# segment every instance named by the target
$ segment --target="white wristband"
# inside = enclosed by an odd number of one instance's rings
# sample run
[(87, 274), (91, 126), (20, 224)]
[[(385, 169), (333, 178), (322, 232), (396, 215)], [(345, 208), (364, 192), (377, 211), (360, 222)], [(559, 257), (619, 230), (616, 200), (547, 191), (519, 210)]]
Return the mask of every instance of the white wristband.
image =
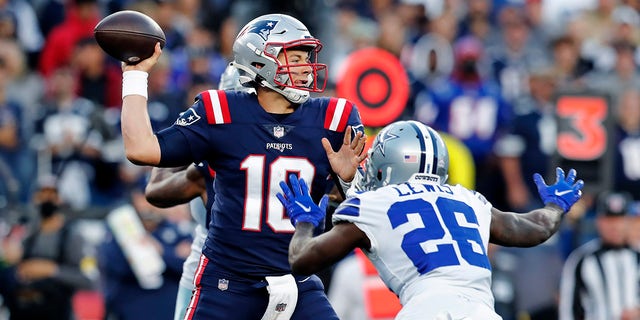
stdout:
[(345, 194), (347, 191), (351, 186), (352, 182), (347, 182), (342, 179), (339, 175), (336, 175), (338, 178), (340, 184)]
[(123, 72), (122, 87), (122, 98), (129, 95), (139, 95), (148, 98), (147, 87), (147, 83), (148, 73), (143, 71), (135, 70), (131, 70)]

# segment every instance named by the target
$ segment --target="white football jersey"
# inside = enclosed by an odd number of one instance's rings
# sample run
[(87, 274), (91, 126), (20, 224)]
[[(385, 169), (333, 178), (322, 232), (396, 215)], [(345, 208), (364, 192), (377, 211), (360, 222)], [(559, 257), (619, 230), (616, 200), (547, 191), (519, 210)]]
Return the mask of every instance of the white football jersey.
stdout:
[(206, 230), (208, 229), (207, 222), (207, 211), (206, 204), (203, 203), (202, 198), (198, 197), (190, 201), (189, 205), (191, 216), (198, 226), (200, 226)]
[(491, 268), (487, 252), (489, 238), (492, 206), (481, 194), (460, 186), (440, 185), (411, 181), (407, 183), (388, 186), (372, 191), (357, 194), (344, 201), (336, 210), (333, 216), (333, 222), (345, 221), (353, 223), (367, 235), (371, 243), (370, 251), (363, 250), (375, 266), (381, 278), (390, 289), (398, 295), (403, 306), (401, 313), (407, 319), (432, 319), (447, 312), (454, 318), (468, 317), (472, 319), (502, 319), (493, 311), (494, 301), (491, 289)]

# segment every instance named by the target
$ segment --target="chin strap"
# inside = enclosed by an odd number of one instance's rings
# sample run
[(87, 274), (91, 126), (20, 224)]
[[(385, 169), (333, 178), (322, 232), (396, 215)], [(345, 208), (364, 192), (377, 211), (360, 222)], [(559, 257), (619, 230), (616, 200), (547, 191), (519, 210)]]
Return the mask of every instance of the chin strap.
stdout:
[(279, 89), (272, 86), (263, 80), (263, 83), (266, 83), (268, 87), (277, 92), (281, 94), (286, 98), (293, 103), (300, 104), (304, 103), (309, 99), (310, 95), (308, 91), (302, 90), (297, 89), (289, 87), (285, 87), (284, 89)]

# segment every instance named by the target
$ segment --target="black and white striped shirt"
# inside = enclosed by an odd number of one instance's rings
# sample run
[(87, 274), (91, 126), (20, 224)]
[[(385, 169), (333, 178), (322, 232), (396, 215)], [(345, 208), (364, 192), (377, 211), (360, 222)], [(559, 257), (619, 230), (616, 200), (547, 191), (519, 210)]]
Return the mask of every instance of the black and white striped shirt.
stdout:
[(639, 292), (640, 288), (639, 275), (640, 253), (629, 248), (615, 248), (604, 246), (599, 239), (594, 239), (573, 251), (568, 258), (563, 268), (560, 289), (560, 299), (559, 320), (566, 320), (580, 319), (587, 320), (600, 320), (619, 319), (623, 310), (639, 307)]

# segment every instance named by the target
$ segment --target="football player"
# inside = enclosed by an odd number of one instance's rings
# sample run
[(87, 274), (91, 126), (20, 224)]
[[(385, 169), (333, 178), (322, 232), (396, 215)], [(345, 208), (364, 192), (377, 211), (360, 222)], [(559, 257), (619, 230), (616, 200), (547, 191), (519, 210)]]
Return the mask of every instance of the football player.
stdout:
[(356, 106), (348, 100), (335, 98), (310, 98), (310, 92), (323, 92), (326, 82), (326, 66), (317, 62), (317, 54), (323, 46), (298, 19), (282, 14), (271, 14), (256, 18), (243, 27), (234, 42), (234, 66), (239, 69), (242, 83), (255, 89), (255, 94), (238, 91), (205, 91), (198, 95), (193, 106), (181, 115), (174, 125), (157, 133), (151, 130), (146, 102), (146, 73), (158, 61), (161, 51), (158, 43), (153, 56), (135, 65), (123, 65), (123, 85), (122, 132), (127, 159), (137, 164), (164, 167), (172, 167), (207, 161), (216, 174), (214, 189), (216, 193), (211, 212), (211, 221), (195, 278), (195, 290), (185, 319), (312, 319), (338, 319), (328, 302), (320, 278), (292, 275), (287, 259), (288, 245), (295, 229), (277, 198), (278, 183), (294, 172), (310, 183), (311, 197), (318, 200), (337, 182), (345, 190), (355, 175), (356, 168), (367, 155), (362, 153), (366, 138)]
[(571, 169), (566, 177), (562, 169), (557, 168), (557, 181), (548, 187), (539, 173), (533, 176), (545, 207), (521, 214), (501, 211), (495, 208), (479, 193), (458, 185), (446, 185), (448, 173), (448, 153), (443, 141), (433, 129), (417, 121), (400, 121), (388, 125), (376, 136), (364, 165), (365, 172), (353, 185), (355, 192), (336, 209), (333, 216), (334, 227), (329, 231), (314, 238), (313, 230), (324, 218), (324, 200), (319, 207), (309, 195), (306, 180), (292, 176), (288, 179), (291, 187), (284, 181), (280, 183), (282, 192), (276, 195), (286, 208), (296, 229), (290, 245), (289, 260), (295, 274), (310, 274), (336, 262), (356, 248), (361, 248), (374, 265), (386, 285), (399, 297), (403, 307), (396, 319), (502, 319), (494, 310), (494, 300), (491, 290), (491, 266), (486, 252), (489, 241), (500, 245), (527, 247), (542, 243), (558, 230), (562, 217), (581, 196), (582, 180), (576, 181), (576, 171)]

